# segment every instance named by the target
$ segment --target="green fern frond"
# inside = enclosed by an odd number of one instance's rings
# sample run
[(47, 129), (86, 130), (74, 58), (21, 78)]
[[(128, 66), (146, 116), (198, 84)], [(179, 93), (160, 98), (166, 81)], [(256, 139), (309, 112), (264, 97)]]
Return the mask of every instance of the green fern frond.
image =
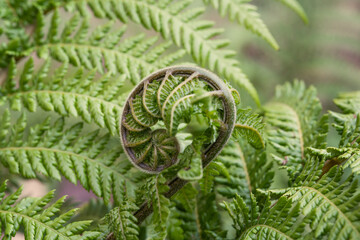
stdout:
[[(299, 204), (293, 204), (291, 199), (287, 199), (286, 197), (282, 197), (275, 203), (271, 206), (270, 198), (267, 198), (261, 211), (253, 193), (251, 196), (251, 202), (249, 207), (245, 202), (238, 194), (231, 203), (225, 203), (225, 207), (233, 221), (233, 225), (237, 232), (236, 239), (294, 239), (299, 239), (304, 231), (306, 224), (310, 223), (311, 217), (301, 219), (299, 208)], [(303, 220), (299, 224), (299, 219)]]
[(203, 172), (202, 161), (201, 157), (197, 156), (193, 156), (190, 161), (190, 169), (182, 169), (178, 172), (178, 176), (182, 179), (190, 181), (199, 180), (203, 177)]
[(75, 185), (78, 181), (88, 191), (92, 190), (96, 195), (103, 198), (105, 203), (109, 203), (112, 196), (116, 204), (120, 204), (123, 198), (122, 187), (126, 182), (129, 194), (132, 194), (132, 184), (129, 177), (125, 174), (131, 167), (128, 161), (119, 159), (120, 154), (124, 151), (120, 148), (109, 148), (110, 140), (109, 134), (101, 136), (98, 130), (86, 134), (82, 134), (83, 128), (83, 123), (78, 123), (66, 129), (64, 119), (60, 118), (55, 123), (51, 123), (51, 118), (46, 118), (44, 122), (31, 127), (27, 124), (26, 117), (24, 113), (18, 118), (17, 122), (10, 127), (11, 119), (10, 113), (7, 109), (3, 115), (0, 129), (3, 136), (0, 147), (0, 160), (5, 167), (9, 168), (12, 173), (19, 174), (27, 178), (35, 178), (39, 173), (60, 181), (62, 175)]
[[(10, 63), (9, 74), (2, 87), (3, 101), (8, 101), (9, 105), (12, 110), (21, 111), (25, 108), (31, 112), (36, 112), (40, 108), (46, 111), (55, 112), (63, 116), (70, 116), (79, 117), (87, 123), (95, 123), (102, 128), (107, 128), (112, 135), (119, 135), (119, 120), (124, 97), (122, 88), (126, 77), (122, 75), (115, 77), (111, 77), (107, 74), (95, 80), (96, 75), (96, 71), (85, 72), (81, 69), (69, 76), (67, 73), (69, 65), (65, 64), (58, 68), (54, 74), (49, 74), (50, 64), (49, 60), (35, 73), (34, 68), (33, 59), (31, 58), (25, 65), (19, 80), (16, 80), (16, 68), (14, 60)], [(18, 87), (16, 86), (19, 81)]]
[(265, 24), (260, 17), (260, 15), (257, 11), (257, 7), (248, 3), (252, 0), (202, 0), (207, 4), (211, 4), (214, 8), (218, 10), (219, 14), (223, 17), (227, 16), (231, 21), (235, 21), (239, 24), (244, 26), (247, 29), (261, 37), (265, 40), (276, 50), (280, 49), (279, 48), (278, 44), (274, 38)]
[(355, 114), (360, 112), (360, 91), (356, 91), (358, 92), (351, 92), (339, 94), (338, 98), (334, 99), (335, 104), (346, 114), (353, 113)]
[(113, 239), (120, 240), (137, 240), (139, 233), (139, 227), (137, 224), (137, 220), (133, 213), (139, 208), (135, 204), (130, 201), (126, 200), (121, 203), (121, 205), (113, 209), (107, 214), (105, 218), (107, 223), (105, 231), (113, 233)]
[(163, 194), (169, 190), (169, 187), (165, 184), (166, 180), (162, 175), (159, 175), (148, 178), (145, 184), (145, 188), (148, 194), (147, 199), (150, 199), (154, 210), (151, 220), (151, 225), (149, 228), (149, 234), (153, 236), (149, 237), (152, 239), (164, 239), (166, 236), (166, 227), (170, 212), (169, 208), (170, 206), (170, 200), (163, 195)]
[(262, 122), (262, 118), (257, 114), (252, 113), (250, 109), (238, 109), (237, 112), (237, 118), (233, 133), (233, 138), (236, 140), (245, 138), (254, 148), (259, 149), (264, 148), (265, 144), (263, 139), (263, 135), (264, 125)]
[(29, 52), (36, 51), (40, 57), (46, 58), (49, 54), (56, 59), (62, 62), (69, 62), (76, 66), (83, 66), (89, 69), (95, 68), (101, 73), (107, 72), (110, 74), (123, 73), (135, 84), (150, 73), (159, 68), (167, 66), (184, 55), (184, 51), (180, 50), (159, 59), (162, 54), (170, 47), (169, 41), (156, 46), (157, 37), (147, 38), (142, 34), (123, 40), (121, 40), (125, 32), (126, 26), (114, 31), (112, 29), (112, 21), (106, 24), (98, 27), (88, 35), (90, 24), (88, 19), (83, 19), (76, 13), (65, 25), (61, 33), (59, 25), (60, 17), (57, 10), (54, 11), (47, 36), (43, 39), (44, 31), (44, 17), (39, 17), (38, 29), (34, 30), (41, 35), (35, 38), (34, 48), (26, 51)]
[(307, 15), (302, 6), (301, 6), (297, 0), (275, 0), (281, 2), (282, 4), (286, 6), (292, 10), (302, 19), (305, 24), (308, 24), (308, 19)]
[(282, 86), (278, 86), (276, 90), (276, 98), (264, 107), (265, 111), (265, 121), (269, 127), (267, 133), (269, 142), (274, 148), (279, 156), (274, 157), (281, 165), (286, 165), (288, 169), (299, 170), (304, 159), (305, 155), (305, 149), (310, 146), (314, 147), (313, 144), (319, 142), (317, 138), (324, 138), (327, 133), (326, 125), (319, 126), (318, 122), (323, 123), (324, 119), (320, 119), (321, 107), (320, 102), (316, 96), (316, 91), (314, 87), (305, 88), (305, 83), (296, 80), (293, 84), (287, 83)]
[(229, 180), (230, 178), (229, 172), (225, 165), (221, 162), (217, 160), (213, 160), (204, 170), (204, 175), (200, 182), (199, 182), (201, 189), (205, 195), (210, 193), (211, 192), (212, 192), (215, 180), (215, 177), (220, 175)]
[[(175, 207), (171, 208), (172, 221), (176, 221), (179, 226), (183, 229), (182, 239), (213, 239), (211, 234), (215, 233), (221, 235), (223, 240), (226, 236), (226, 231), (222, 231), (220, 212), (220, 210), (216, 201), (216, 195), (214, 192), (206, 193), (202, 191), (198, 191), (190, 184), (188, 184), (178, 192), (175, 198)], [(170, 230), (177, 231), (173, 228), (167, 228)], [(170, 232), (174, 236), (177, 232)]]
[(4, 181), (0, 187), (0, 234), (3, 234), (4, 239), (9, 239), (15, 235), (18, 230), (22, 227), (24, 227), (25, 239), (57, 239), (61, 240), (80, 239), (97, 239), (100, 233), (93, 231), (86, 231), (92, 221), (79, 221), (66, 224), (78, 209), (73, 209), (61, 215), (56, 216), (65, 200), (65, 196), (61, 198), (54, 203), (49, 205), (54, 196), (54, 191), (50, 192), (41, 198), (25, 198), (18, 202), (17, 201), (22, 191), (22, 188), (5, 197), (6, 183)]
[(194, 8), (186, 10), (187, 6), (191, 4), (192, 0), (183, 0), (176, 2), (172, 0), (160, 1), (145, 0), (147, 1), (137, 0), (111, 0), (106, 2), (97, 0), (82, 0), (70, 3), (71, 8), (77, 8), (82, 13), (86, 12), (87, 3), (92, 10), (95, 16), (102, 18), (117, 18), (121, 21), (126, 23), (130, 20), (143, 26), (148, 29), (153, 29), (161, 34), (164, 39), (171, 39), (174, 44), (184, 49), (191, 55), (195, 62), (202, 66), (207, 67), (211, 70), (216, 72), (234, 85), (246, 89), (252, 97), (259, 107), (260, 105), (259, 97), (254, 87), (238, 66), (240, 64), (233, 57), (236, 53), (223, 48), (229, 44), (227, 40), (221, 39), (211, 39), (219, 34), (224, 30), (212, 28), (214, 23), (210, 21), (200, 20), (195, 19), (204, 12), (204, 8)]
[(313, 211), (315, 217), (312, 221), (311, 226), (314, 232), (315, 238), (323, 237), (327, 239), (356, 239), (360, 238), (360, 216), (358, 212), (360, 205), (360, 194), (356, 193), (358, 188), (358, 182), (352, 175), (344, 181), (342, 181), (343, 171), (341, 168), (333, 167), (328, 173), (321, 177), (320, 181), (309, 181), (301, 186), (290, 188), (289, 191), (283, 195), (299, 203), (302, 210), (305, 215)]
[(229, 177), (222, 175), (216, 177), (214, 181), (218, 184), (216, 190), (222, 195), (228, 198), (233, 198), (237, 194), (247, 201), (252, 191), (254, 194), (257, 188), (267, 189), (272, 182), (274, 174), (272, 170), (272, 162), (268, 163), (265, 154), (256, 152), (250, 148), (235, 142), (229, 142), (218, 157), (219, 162), (224, 164), (228, 171)]

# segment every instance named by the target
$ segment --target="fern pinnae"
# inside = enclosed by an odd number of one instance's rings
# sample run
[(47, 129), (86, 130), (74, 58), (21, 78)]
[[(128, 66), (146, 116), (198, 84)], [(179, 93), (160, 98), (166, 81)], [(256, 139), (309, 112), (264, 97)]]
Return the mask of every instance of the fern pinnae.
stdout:
[[(170, 4), (174, 1), (155, 2), (148, 0), (144, 1), (138, 0), (127, 0), (125, 1), (113, 0), (106, 4), (106, 8), (97, 0), (85, 0), (80, 3), (88, 3), (96, 16), (102, 18), (111, 16), (115, 16), (121, 21), (126, 23), (129, 19), (144, 26), (147, 29), (151, 28), (160, 33), (164, 39), (170, 39), (178, 46), (186, 50), (200, 66), (209, 67), (211, 71), (215, 71), (220, 75), (231, 82), (236, 86), (242, 87), (247, 90), (257, 104), (260, 105), (260, 102), (256, 90), (245, 75), (238, 66), (238, 62), (232, 58), (234, 52), (222, 49), (228, 43), (223, 40), (211, 40), (211, 38), (219, 34), (222, 30), (210, 28), (214, 25), (209, 21), (204, 21), (194, 20), (205, 10), (201, 8), (184, 9), (193, 1), (183, 0), (175, 4)], [(82, 5), (78, 7), (82, 8)]]
[[(28, 55), (31, 51), (36, 51), (40, 57), (47, 58), (49, 54), (54, 58), (62, 62), (69, 62), (77, 66), (83, 66), (88, 69), (96, 68), (101, 73), (108, 72), (112, 74), (121, 73), (125, 74), (135, 84), (142, 78), (156, 69), (168, 65), (182, 57), (184, 53), (182, 50), (168, 54), (163, 60), (159, 61), (160, 56), (171, 46), (167, 43), (160, 44), (153, 48), (157, 39), (156, 37), (147, 39), (143, 34), (121, 41), (121, 39), (126, 29), (126, 25), (116, 31), (110, 32), (114, 23), (110, 22), (97, 28), (89, 34), (89, 19), (83, 19), (76, 13), (66, 24), (59, 37), (60, 28), (58, 22), (61, 20), (58, 14), (58, 10), (55, 10), (52, 19), (52, 25), (50, 26), (48, 35), (44, 38), (42, 33), (46, 31), (44, 28), (44, 22), (38, 23), (33, 47), (26, 50), (22, 55)], [(39, 17), (39, 21), (44, 21), (43, 17)], [(74, 38), (70, 38), (73, 34)]]
[[(20, 83), (19, 87), (9, 89), (7, 81), (15, 81), (15, 79), (7, 79), (4, 84), (5, 98), (9, 103), (12, 110), (21, 111), (23, 107), (27, 109), (31, 112), (37, 111), (38, 107), (46, 111), (53, 111), (63, 116), (70, 116), (79, 117), (88, 123), (93, 122), (102, 128), (106, 127), (112, 135), (118, 135), (118, 127), (117, 120), (121, 111), (121, 102), (117, 100), (117, 95), (121, 93), (121, 89), (125, 80), (125, 75), (114, 78), (105, 75), (97, 81), (92, 81), (95, 75), (94, 71), (84, 74), (82, 70), (77, 71), (73, 77), (66, 77), (67, 68), (66, 64), (59, 68), (58, 74), (53, 77), (50, 82), (46, 78), (50, 64), (46, 62), (38, 73), (33, 73), (32, 59), (29, 60), (30, 65), (26, 64)], [(26, 75), (28, 80), (24, 80)]]
[(80, 221), (66, 224), (75, 213), (77, 209), (70, 210), (70, 211), (59, 216), (56, 216), (65, 199), (65, 197), (60, 198), (59, 200), (45, 208), (54, 197), (54, 191), (50, 192), (41, 198), (26, 198), (19, 202), (16, 202), (22, 192), (22, 188), (16, 189), (18, 190), (5, 198), (6, 182), (4, 182), (0, 188), (0, 199), (1, 203), (0, 208), (0, 212), (2, 227), (0, 231), (4, 229), (4, 237), (10, 238), (19, 230), (20, 226), (24, 227), (25, 233), (25, 239), (36, 239), (53, 238), (65, 240), (76, 239), (96, 239), (100, 233), (95, 231), (86, 231), (92, 221)]
[[(83, 124), (76, 124), (65, 130), (65, 122), (61, 119), (52, 124), (46, 119), (43, 123), (35, 126), (30, 132), (38, 135), (36, 138), (23, 136), (16, 132), (21, 132), (23, 128), (28, 129), (25, 120), (18, 121), (15, 125), (15, 129), (20, 129), (12, 133), (8, 133), (7, 140), (0, 148), (0, 160), (11, 172), (20, 174), (25, 177), (35, 178), (39, 173), (57, 180), (61, 181), (61, 176), (65, 176), (68, 180), (75, 184), (79, 180), (84, 189), (91, 190), (98, 196), (104, 198), (105, 203), (110, 200), (112, 194), (114, 198), (114, 201), (118, 204), (122, 201), (122, 197), (118, 192), (117, 186), (126, 182), (129, 188), (129, 194), (131, 194), (133, 184), (126, 174), (130, 166), (118, 159), (123, 149), (109, 149), (105, 147), (109, 142), (109, 135), (99, 136), (98, 131), (92, 132), (87, 135), (82, 136)], [(22, 141), (13, 139), (19, 139), (20, 135)]]

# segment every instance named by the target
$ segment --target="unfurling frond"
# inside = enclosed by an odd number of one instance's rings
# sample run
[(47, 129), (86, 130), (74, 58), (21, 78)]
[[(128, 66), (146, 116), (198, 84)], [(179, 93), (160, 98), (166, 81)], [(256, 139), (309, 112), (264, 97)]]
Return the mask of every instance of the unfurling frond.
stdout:
[(222, 163), (227, 169), (229, 176), (223, 175), (217, 176), (215, 179), (217, 186), (216, 190), (222, 195), (228, 198), (233, 198), (237, 194), (247, 201), (249, 200), (250, 193), (255, 193), (257, 188), (267, 189), (272, 182), (274, 174), (272, 170), (272, 163), (268, 163), (266, 157), (265, 153), (255, 151), (244, 144), (240, 145), (239, 143), (229, 142), (218, 157), (218, 161)]
[(0, 234), (3, 234), (4, 239), (11, 239), (22, 226), (24, 228), (25, 238), (27, 240), (56, 239), (60, 240), (81, 239), (87, 239), (85, 240), (95, 239), (99, 236), (99, 232), (91, 231), (86, 231), (90, 225), (91, 221), (83, 221), (73, 222), (66, 224), (70, 219), (76, 213), (77, 209), (73, 209), (63, 214), (58, 215), (59, 211), (65, 200), (65, 196), (61, 198), (54, 203), (50, 205), (50, 203), (54, 196), (54, 191), (50, 192), (41, 198), (25, 198), (18, 202), (17, 201), (22, 191), (22, 188), (7, 196), (5, 195), (6, 185), (6, 181), (0, 185)]
[(258, 115), (251, 112), (251, 109), (247, 109), (243, 110), (238, 108), (237, 113), (237, 118), (236, 123), (234, 128), (233, 137), (235, 140), (240, 139), (246, 139), (254, 148), (259, 149), (264, 148), (265, 144), (263, 139), (263, 135), (264, 125), (262, 122), (262, 118), (258, 116)]
[[(16, 68), (14, 61), (10, 65), (9, 74), (1, 89), (4, 96), (3, 101), (8, 100), (11, 110), (22, 111), (24, 107), (31, 112), (36, 112), (40, 108), (46, 111), (52, 111), (64, 116), (70, 116), (79, 117), (87, 123), (95, 123), (102, 128), (107, 128), (112, 135), (119, 135), (119, 126), (118, 122), (120, 117), (121, 107), (123, 103), (122, 88), (125, 80), (125, 76), (111, 77), (107, 74), (95, 80), (96, 76), (96, 71), (85, 72), (81, 69), (72, 74), (67, 74), (69, 65), (65, 64), (58, 68), (54, 74), (49, 74), (50, 63), (48, 60), (36, 73), (34, 69), (33, 59), (27, 61), (18, 81), (15, 76)], [(16, 86), (19, 81), (18, 88)]]
[(301, 164), (304, 160), (305, 154), (305, 149), (310, 146), (314, 147), (314, 144), (323, 144), (323, 141), (318, 141), (325, 138), (327, 131), (326, 116), (320, 120), (321, 105), (316, 95), (316, 91), (314, 87), (306, 89), (304, 83), (296, 80), (293, 84), (287, 83), (285, 85), (277, 87), (276, 92), (276, 98), (271, 102), (265, 106), (265, 120), (269, 127), (267, 132), (269, 144), (273, 146), (279, 156), (274, 157), (282, 165), (286, 165), (289, 169), (298, 170), (301, 168)]
[(11, 119), (9, 111), (5, 111), (2, 117), (0, 128), (2, 136), (0, 146), (0, 161), (5, 167), (9, 168), (12, 173), (16, 173), (28, 178), (36, 178), (38, 173), (60, 181), (62, 176), (66, 177), (69, 181), (75, 184), (79, 181), (83, 187), (89, 191), (91, 190), (98, 196), (103, 198), (107, 204), (112, 196), (116, 204), (121, 204), (123, 197), (122, 187), (126, 183), (130, 195), (132, 190), (130, 178), (125, 176), (130, 167), (128, 161), (119, 159), (120, 154), (124, 151), (120, 147), (112, 148), (109, 146), (110, 140), (110, 135), (101, 135), (98, 130), (85, 134), (82, 133), (83, 129), (83, 123), (78, 123), (68, 128), (65, 126), (65, 122), (62, 117), (53, 123), (50, 118), (46, 118), (44, 122), (31, 127), (26, 120), (26, 116), (24, 113), (18, 118), (17, 122), (10, 127)]
[(92, 10), (95, 16), (102, 18), (118, 18), (121, 22), (126, 22), (130, 20), (143, 26), (148, 29), (153, 29), (161, 34), (163, 38), (171, 40), (178, 46), (186, 50), (199, 65), (216, 72), (235, 86), (241, 87), (247, 90), (257, 104), (260, 105), (260, 103), (257, 92), (246, 76), (238, 66), (238, 61), (233, 58), (235, 52), (223, 48), (229, 44), (228, 40), (220, 39), (211, 39), (219, 34), (224, 30), (213, 28), (214, 22), (195, 19), (204, 12), (204, 8), (198, 8), (186, 9), (188, 5), (193, 1), (190, 0), (172, 1), (132, 0), (111, 0), (107, 1), (93, 0), (81, 0), (71, 4), (79, 9), (80, 12), (85, 13), (87, 4)]
[(265, 24), (260, 17), (259, 13), (257, 11), (257, 7), (253, 5), (248, 3), (251, 0), (202, 0), (207, 4), (211, 3), (214, 8), (218, 10), (218, 11), (222, 17), (228, 16), (231, 21), (235, 21), (239, 24), (244, 26), (247, 29), (251, 31), (261, 37), (269, 43), (274, 49), (278, 50), (279, 48), (278, 44), (270, 32)]
[[(270, 198), (267, 198), (261, 211), (253, 193), (251, 195), (251, 201), (250, 206), (237, 194), (232, 203), (225, 203), (225, 207), (233, 221), (233, 225), (237, 232), (237, 239), (280, 239), (284, 240), (289, 239), (297, 239), (301, 237), (306, 225), (311, 219), (308, 217), (301, 219), (299, 204), (293, 204), (291, 199), (287, 199), (286, 197), (282, 197), (275, 203), (271, 206)], [(297, 222), (300, 218), (302, 222)]]

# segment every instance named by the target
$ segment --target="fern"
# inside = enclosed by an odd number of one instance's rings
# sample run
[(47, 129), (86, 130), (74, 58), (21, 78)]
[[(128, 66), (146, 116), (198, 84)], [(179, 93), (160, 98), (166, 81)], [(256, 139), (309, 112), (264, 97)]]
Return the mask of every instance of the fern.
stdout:
[[(159, 60), (159, 56), (170, 46), (169, 42), (161, 44), (156, 47), (153, 47), (158, 38), (147, 38), (142, 34), (127, 39), (120, 42), (126, 28), (125, 26), (116, 31), (111, 31), (112, 27), (112, 22), (98, 27), (89, 35), (87, 35), (90, 25), (88, 19), (81, 19), (79, 15), (75, 14), (66, 24), (60, 35), (58, 37), (60, 17), (58, 11), (55, 11), (52, 17), (51, 24), (47, 37), (45, 39), (35, 36), (35, 49), (39, 56), (46, 58), (49, 53), (58, 60), (65, 62), (70, 62), (76, 66), (84, 66), (89, 69), (95, 68), (101, 73), (106, 72), (113, 74), (118, 72), (123, 73), (135, 84), (144, 77), (156, 69), (170, 64), (184, 55), (181, 50)], [(38, 22), (39, 29), (35, 30), (41, 34), (45, 30), (41, 29), (44, 25), (44, 22)], [(44, 21), (42, 16), (40, 15), (39, 19)], [(72, 34), (76, 37), (71, 38)]]
[(9, 127), (11, 120), (11, 116), (8, 110), (4, 112), (1, 124), (1, 131), (3, 134), (0, 151), (0, 161), (13, 173), (17, 173), (27, 178), (36, 178), (38, 173), (60, 181), (62, 176), (66, 177), (69, 181), (76, 185), (78, 180), (83, 187), (89, 191), (91, 190), (98, 196), (103, 198), (107, 204), (112, 194), (116, 204), (120, 204), (123, 198), (123, 194), (120, 190), (122, 185), (127, 181), (129, 194), (132, 194), (131, 182), (125, 175), (130, 167), (128, 163), (118, 159), (122, 152), (122, 148), (107, 148), (106, 145), (110, 143), (109, 135), (100, 135), (98, 130), (82, 135), (83, 123), (78, 123), (66, 129), (63, 117), (52, 123), (50, 118), (46, 118), (44, 122), (31, 127), (27, 125), (26, 116), (23, 112), (9, 132)]
[(227, 145), (219, 156), (218, 159), (228, 170), (229, 177), (223, 176), (217, 176), (215, 180), (217, 184), (217, 190), (220, 194), (229, 198), (233, 198), (237, 194), (247, 201), (251, 193), (255, 193), (258, 188), (267, 189), (271, 184), (274, 174), (271, 170), (272, 166), (272, 163), (267, 162), (265, 153), (256, 152), (243, 144), (232, 142)]
[(73, 209), (61, 215), (56, 216), (66, 197), (61, 198), (54, 203), (45, 208), (54, 197), (54, 191), (50, 192), (41, 198), (26, 198), (16, 203), (22, 191), (22, 188), (20, 188), (10, 195), (5, 196), (6, 182), (3, 182), (0, 187), (0, 222), (1, 224), (0, 233), (3, 232), (4, 239), (13, 237), (20, 227), (24, 227), (25, 239), (96, 239), (100, 233), (93, 231), (86, 231), (92, 221), (79, 221), (66, 224), (75, 213), (77, 209)]
[(238, 108), (237, 113), (237, 122), (235, 125), (233, 135), (234, 139), (242, 139), (246, 138), (251, 145), (255, 148), (260, 149), (265, 147), (265, 144), (263, 140), (263, 133), (264, 125), (262, 122), (262, 118), (260, 118), (257, 114), (251, 113), (250, 109), (243, 110)]
[(338, 147), (329, 147), (325, 149), (310, 148), (310, 151), (315, 155), (320, 156), (328, 160), (328, 166), (343, 164), (344, 168), (350, 167), (354, 173), (360, 173), (360, 152), (359, 148), (360, 142), (360, 96), (357, 91), (352, 93), (342, 94), (338, 98), (334, 100), (335, 104), (341, 109), (343, 110), (343, 113), (339, 113), (330, 111), (330, 115), (334, 120), (333, 126), (337, 131), (341, 137), (339, 142)]
[(319, 101), (316, 97), (316, 90), (312, 87), (305, 89), (304, 82), (296, 81), (292, 84), (288, 83), (283, 86), (278, 87), (276, 93), (276, 98), (264, 107), (265, 111), (266, 122), (270, 126), (267, 132), (269, 142), (280, 156), (274, 156), (278, 163), (292, 169), (293, 171), (300, 167), (304, 159), (306, 147), (310, 146), (317, 142), (323, 142), (317, 140), (325, 137), (327, 133), (327, 125), (323, 123), (324, 119), (320, 119), (321, 106)]
[(164, 239), (166, 236), (166, 223), (168, 219), (170, 212), (169, 207), (171, 202), (163, 194), (169, 189), (165, 184), (165, 179), (162, 175), (158, 175), (148, 179), (146, 183), (145, 188), (149, 194), (149, 199), (151, 199), (152, 204), (154, 211), (154, 215), (153, 213), (152, 220), (153, 226), (151, 226), (149, 234), (151, 237), (151, 239)]
[(276, 239), (298, 239), (304, 231), (306, 224), (310, 222), (311, 218), (304, 218), (301, 223), (296, 223), (301, 218), (299, 210), (299, 204), (293, 204), (291, 199), (287, 199), (286, 197), (282, 197), (272, 206), (268, 197), (266, 200), (261, 211), (253, 194), (251, 197), (251, 203), (249, 208), (242, 198), (238, 194), (231, 204), (225, 204), (225, 207), (233, 220), (233, 224), (237, 232), (237, 239), (271, 238)]
[(276, 50), (280, 49), (279, 48), (278, 44), (270, 32), (267, 27), (261, 19), (256, 7), (256, 6), (249, 4), (250, 0), (202, 0), (207, 4), (211, 3), (212, 6), (217, 9), (222, 17), (228, 16), (229, 20), (235, 21), (249, 30), (261, 37), (265, 40)]
[(96, 81), (92, 81), (96, 76), (96, 71), (85, 72), (80, 69), (70, 76), (67, 76), (68, 67), (67, 63), (58, 68), (54, 75), (49, 74), (50, 63), (48, 60), (36, 73), (34, 70), (34, 64), (31, 58), (25, 65), (20, 77), (18, 87), (16, 77), (16, 68), (14, 60), (10, 65), (10, 73), (2, 86), (3, 97), (2, 101), (8, 101), (12, 110), (21, 111), (25, 108), (31, 112), (36, 112), (38, 108), (48, 111), (52, 111), (64, 116), (80, 117), (84, 121), (88, 123), (95, 123), (102, 128), (107, 128), (112, 135), (117, 135), (119, 131), (118, 120), (121, 111), (123, 87), (125, 80), (125, 76), (121, 75), (117, 77), (110, 77), (108, 73)]
[(128, 239), (138, 239), (139, 229), (137, 224), (137, 220), (132, 213), (138, 209), (136, 205), (129, 201), (124, 201), (121, 205), (111, 210), (106, 216), (105, 220), (107, 224), (102, 227), (107, 234), (112, 233), (115, 239), (119, 239), (123, 240)]
[(304, 214), (314, 211), (315, 217), (311, 226), (314, 231), (314, 236), (317, 238), (321, 236), (330, 239), (357, 239), (360, 233), (359, 216), (356, 212), (360, 204), (360, 194), (356, 193), (358, 187), (358, 183), (352, 175), (343, 182), (341, 180), (343, 173), (342, 169), (334, 167), (317, 182), (309, 182), (301, 186), (289, 190), (285, 195), (286, 196), (294, 200), (299, 202)]
[(95, 16), (102, 18), (117, 18), (124, 23), (130, 20), (143, 26), (148, 29), (152, 29), (160, 33), (164, 39), (171, 39), (173, 43), (187, 51), (196, 63), (218, 73), (227, 80), (238, 86), (247, 90), (257, 104), (261, 105), (256, 91), (246, 76), (238, 66), (238, 62), (233, 58), (235, 52), (228, 50), (221, 49), (228, 45), (228, 41), (221, 39), (213, 40), (212, 38), (220, 34), (223, 30), (212, 28), (213, 22), (195, 19), (204, 12), (204, 8), (195, 8), (188, 10), (185, 9), (193, 0), (183, 0), (175, 3), (171, 0), (164, 1), (140, 0), (127, 0), (123, 1), (115, 0), (108, 1), (104, 3), (97, 0), (84, 0), (69, 3), (69, 8), (77, 8), (82, 13), (86, 13), (86, 3), (91, 8)]

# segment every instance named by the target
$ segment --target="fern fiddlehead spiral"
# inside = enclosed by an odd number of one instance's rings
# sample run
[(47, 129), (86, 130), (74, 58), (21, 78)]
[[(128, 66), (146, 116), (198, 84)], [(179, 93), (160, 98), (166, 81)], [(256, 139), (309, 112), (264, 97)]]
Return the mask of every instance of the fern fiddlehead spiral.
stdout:
[[(179, 161), (180, 147), (176, 135), (179, 129), (180, 124), (184, 121), (188, 123), (191, 119), (192, 115), (199, 113), (207, 115), (212, 115), (212, 120), (218, 123), (218, 129), (214, 140), (206, 143), (202, 150), (201, 154), (203, 167), (216, 157), (231, 136), (235, 124), (236, 116), (236, 111), (235, 102), (231, 91), (224, 81), (211, 72), (197, 67), (179, 66), (173, 66), (158, 71), (150, 75), (141, 81), (130, 94), (125, 104), (121, 120), (121, 141), (125, 151), (132, 163), (138, 168), (148, 173), (158, 173), (175, 164)], [(216, 103), (217, 108), (212, 111), (204, 111), (203, 100), (211, 97)]]

